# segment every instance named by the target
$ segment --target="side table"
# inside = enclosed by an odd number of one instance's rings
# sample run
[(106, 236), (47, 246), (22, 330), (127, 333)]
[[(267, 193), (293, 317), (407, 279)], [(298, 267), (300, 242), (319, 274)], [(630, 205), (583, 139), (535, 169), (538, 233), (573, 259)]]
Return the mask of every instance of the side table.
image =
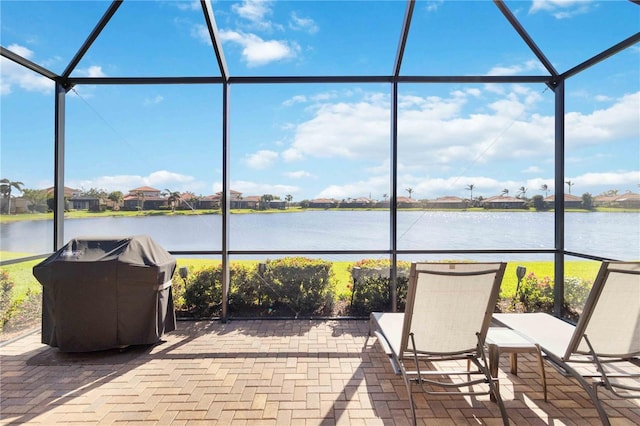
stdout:
[(547, 401), (547, 394), (546, 377), (542, 355), (539, 345), (533, 343), (511, 329), (504, 327), (490, 327), (485, 341), (488, 348), (489, 360), (489, 367), (492, 377), (497, 377), (498, 371), (499, 358), (501, 353), (510, 353), (510, 372), (517, 376), (517, 353), (536, 353), (538, 358), (544, 398), (545, 402)]

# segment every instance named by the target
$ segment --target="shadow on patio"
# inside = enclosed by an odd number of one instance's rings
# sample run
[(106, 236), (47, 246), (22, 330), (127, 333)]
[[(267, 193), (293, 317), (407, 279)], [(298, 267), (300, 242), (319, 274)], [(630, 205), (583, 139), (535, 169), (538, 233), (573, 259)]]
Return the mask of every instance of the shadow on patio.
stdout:
[[(50, 424), (59, 423), (110, 424), (116, 422), (155, 424), (394, 424), (410, 424), (411, 418), (405, 387), (400, 376), (396, 376), (374, 338), (368, 338), (368, 321), (346, 320), (248, 320), (227, 322), (179, 322), (177, 331), (167, 334), (161, 344), (86, 354), (68, 354), (41, 344), (39, 331), (9, 342), (0, 347), (2, 397), (0, 408), (2, 424)], [(509, 375), (508, 358), (501, 359), (501, 389), (511, 421), (515, 424), (599, 424), (597, 414), (583, 390), (573, 381), (548, 368), (549, 402), (544, 403), (535, 357), (521, 356), (519, 376)], [(501, 424), (499, 409), (488, 399), (451, 396), (426, 397), (415, 387), (418, 421), (427, 424)], [(615, 399), (603, 391), (601, 396), (613, 424), (640, 424), (640, 401)]]

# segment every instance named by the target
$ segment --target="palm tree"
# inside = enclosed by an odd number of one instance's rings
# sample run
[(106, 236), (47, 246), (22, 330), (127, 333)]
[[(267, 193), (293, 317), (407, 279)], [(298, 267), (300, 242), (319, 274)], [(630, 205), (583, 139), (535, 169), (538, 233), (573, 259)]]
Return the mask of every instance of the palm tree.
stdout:
[(473, 184), (469, 184), (468, 186), (467, 184), (466, 190), (469, 190), (470, 192), (470, 200), (473, 201), (473, 190), (475, 187), (475, 185)]
[(195, 211), (197, 209), (200, 207), (200, 204), (202, 197), (201, 195), (193, 195), (190, 200), (190, 209)]
[(136, 193), (138, 208), (138, 210), (144, 210), (145, 197), (145, 193), (143, 191), (139, 191)]
[(119, 210), (123, 199), (123, 193), (120, 191), (112, 191), (112, 192), (108, 194), (107, 198), (111, 201), (113, 202), (113, 209), (115, 210)]
[(168, 189), (165, 189), (165, 191), (163, 195), (167, 196), (167, 201), (169, 205), (171, 208), (172, 212), (175, 212), (176, 204), (180, 201), (181, 197), (181, 196), (180, 192), (175, 191), (173, 192)]
[(386, 201), (389, 197), (387, 193), (383, 194), (383, 200)]
[(540, 189), (541, 190), (545, 192), (545, 199), (548, 195), (548, 193), (549, 189), (547, 184), (543, 184)]
[(287, 202), (287, 206), (289, 206), (293, 198), (293, 196), (289, 194), (288, 193), (285, 197), (285, 201)]
[(0, 193), (2, 197), (7, 199), (7, 213), (11, 215), (11, 197), (12, 187), (21, 192), (24, 183), (19, 181), (11, 181), (8, 179), (4, 178), (0, 180)]
[(46, 208), (46, 204), (47, 194), (46, 190), (38, 190), (23, 188), (22, 190), (23, 194), (23, 198), (31, 204), (27, 208), (32, 212), (39, 212), (41, 207)]
[(406, 190), (409, 194), (409, 198), (411, 198), (411, 196), (414, 191), (412, 188), (407, 188)]
[(523, 186), (519, 188), (518, 196), (520, 197), (520, 196), (524, 199), (526, 199), (526, 196), (527, 188)]
[(270, 203), (273, 199), (274, 201), (274, 196), (271, 194), (265, 194), (261, 196), (260, 201), (260, 208), (261, 210), (265, 210), (270, 208)]
[(508, 195), (509, 191), (507, 188), (505, 188), (501, 191), (501, 195), (505, 196)]
[(564, 182), (568, 185), (569, 189), (569, 194), (571, 194), (571, 187), (576, 184), (575, 183), (569, 180), (569, 181)]

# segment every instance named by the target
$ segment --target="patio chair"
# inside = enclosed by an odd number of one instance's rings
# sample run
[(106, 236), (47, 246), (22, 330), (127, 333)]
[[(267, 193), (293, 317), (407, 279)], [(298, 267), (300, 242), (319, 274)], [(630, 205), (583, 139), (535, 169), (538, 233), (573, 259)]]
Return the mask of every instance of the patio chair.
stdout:
[[(576, 326), (550, 315), (543, 313), (523, 313), (495, 314), (494, 319), (519, 333), (530, 341), (539, 345), (546, 360), (562, 374), (574, 377), (582, 386), (591, 398), (603, 424), (610, 425), (607, 414), (598, 397), (597, 388), (602, 386), (620, 398), (640, 398), (640, 376), (638, 367), (640, 352), (640, 262), (603, 262)], [(593, 379), (591, 386), (586, 379)]]
[[(396, 374), (402, 374), (407, 390), (414, 424), (416, 424), (416, 410), (412, 393), (412, 383), (418, 383), (426, 394), (467, 395), (492, 395), (499, 406), (504, 424), (509, 424), (508, 416), (497, 388), (497, 378), (490, 376), (484, 345), (506, 263), (413, 263), (411, 267), (405, 313), (375, 312), (371, 314), (370, 328), (389, 357)], [(434, 367), (442, 361), (466, 361), (466, 368), (455, 366), (453, 371), (448, 364), (439, 370)]]

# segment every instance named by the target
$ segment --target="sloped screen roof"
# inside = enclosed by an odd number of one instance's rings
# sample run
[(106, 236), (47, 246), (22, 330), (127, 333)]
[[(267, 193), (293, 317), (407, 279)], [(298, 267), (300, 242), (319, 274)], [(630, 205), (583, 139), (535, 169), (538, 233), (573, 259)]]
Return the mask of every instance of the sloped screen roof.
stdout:
[[(300, 76), (390, 76), (398, 69), (400, 76), (549, 75), (545, 61), (561, 74), (621, 43), (632, 44), (638, 39), (638, 6), (630, 1), (585, 2), (455, 1), (342, 1), (244, 1), (240, 2), (150, 1), (97, 2), (91, 1), (4, 1), (2, 5), (2, 38), (3, 56), (14, 58), (13, 54), (37, 64), (57, 75), (67, 73), (72, 77), (176, 77), (180, 76), (219, 77)], [(214, 46), (221, 48), (217, 59)]]

